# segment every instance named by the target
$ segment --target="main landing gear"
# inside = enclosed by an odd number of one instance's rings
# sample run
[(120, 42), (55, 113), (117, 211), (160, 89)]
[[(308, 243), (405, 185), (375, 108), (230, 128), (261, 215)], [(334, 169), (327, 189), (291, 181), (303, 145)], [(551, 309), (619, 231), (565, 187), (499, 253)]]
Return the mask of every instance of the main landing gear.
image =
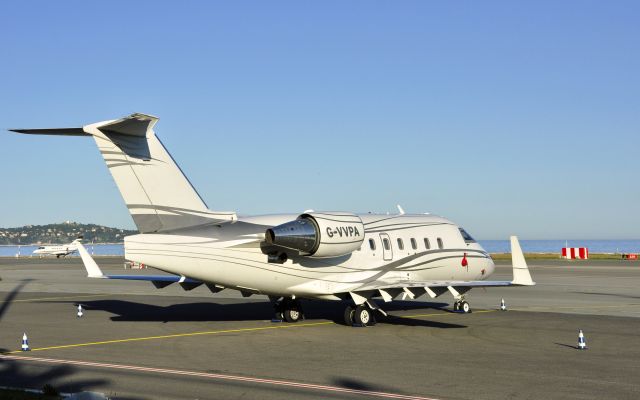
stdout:
[(274, 301), (275, 315), (273, 321), (285, 321), (291, 323), (297, 322), (304, 318), (301, 305), (298, 299), (283, 298), (281, 301)]
[(459, 299), (461, 300), (456, 300), (453, 306), (453, 310), (457, 312), (470, 313), (471, 309), (469, 303), (463, 299)]
[(374, 312), (365, 302), (364, 304), (356, 306), (349, 305), (345, 308), (344, 315), (344, 320), (346, 325), (351, 326), (372, 326), (376, 324)]

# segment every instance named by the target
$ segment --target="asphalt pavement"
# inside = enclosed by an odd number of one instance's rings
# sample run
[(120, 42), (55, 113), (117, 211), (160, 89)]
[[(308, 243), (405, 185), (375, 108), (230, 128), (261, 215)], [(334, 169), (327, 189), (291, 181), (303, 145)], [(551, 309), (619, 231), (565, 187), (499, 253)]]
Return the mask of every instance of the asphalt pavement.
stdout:
[[(304, 301), (306, 319), (296, 324), (272, 323), (270, 303), (261, 295), (246, 299), (231, 290), (212, 295), (205, 287), (184, 292), (177, 284), (158, 291), (149, 282), (118, 282), (86, 278), (79, 259), (20, 259), (0, 258), (0, 350), (0, 385), (39, 388), (48, 382), (63, 391), (93, 390), (106, 393), (115, 399), (215, 399), (350, 398), (517, 399), (639, 399), (640, 383), (637, 372), (640, 365), (640, 264), (631, 262), (603, 261), (575, 262), (554, 260), (529, 262), (537, 286), (530, 288), (474, 289), (468, 296), (474, 312), (467, 314), (451, 313), (451, 296), (396, 302), (384, 306), (390, 315), (371, 328), (354, 328), (341, 324), (343, 305), (336, 302)], [(97, 258), (105, 273), (123, 272), (122, 258)], [(576, 349), (579, 328), (585, 333), (588, 351)], [(23, 332), (28, 333), (31, 352), (19, 352)], [(511, 270), (499, 265), (495, 279), (509, 279)], [(78, 302), (86, 309), (82, 318), (75, 316)], [(509, 311), (498, 311), (500, 299), (504, 297)], [(126, 273), (158, 273), (150, 271), (130, 270)]]

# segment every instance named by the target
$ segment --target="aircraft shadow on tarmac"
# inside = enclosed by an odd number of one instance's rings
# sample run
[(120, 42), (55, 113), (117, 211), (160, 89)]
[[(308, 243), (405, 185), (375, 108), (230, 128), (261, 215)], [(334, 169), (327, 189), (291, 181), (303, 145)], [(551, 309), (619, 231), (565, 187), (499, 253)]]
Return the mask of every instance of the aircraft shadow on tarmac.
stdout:
[(15, 287), (11, 290), (0, 304), (0, 321), (6, 312), (15, 298), (21, 291), (32, 279), (24, 279)]
[(622, 294), (613, 293), (593, 292), (582, 292), (578, 291), (580, 292), (573, 292), (575, 293), (589, 295), (608, 296), (624, 298), (633, 299), (640, 299), (640, 296), (634, 296)]
[(43, 368), (30, 369), (28, 364), (13, 360), (0, 360), (0, 385), (14, 387), (37, 388), (41, 388), (46, 384), (51, 385), (61, 392), (76, 392), (94, 390), (110, 382), (104, 379), (79, 379), (76, 375), (80, 370), (72, 366), (66, 365), (62, 365)]
[[(270, 302), (266, 301), (222, 304), (211, 302), (183, 303), (164, 306), (121, 300), (95, 300), (81, 303), (87, 311), (96, 310), (105, 311), (114, 315), (110, 320), (115, 321), (179, 322), (192, 321), (196, 322), (217, 321), (241, 321), (256, 320), (263, 321), (273, 316), (273, 308)], [(329, 319), (339, 324), (344, 324), (343, 315), (345, 304), (341, 302), (317, 301), (302, 301), (306, 319)], [(395, 325), (418, 326), (441, 328), (466, 328), (464, 325), (445, 323), (399, 316), (391, 315), (387, 317), (379, 317), (378, 322)], [(449, 304), (443, 303), (432, 303), (409, 301), (400, 301), (384, 306), (386, 312), (417, 310), (440, 310)]]

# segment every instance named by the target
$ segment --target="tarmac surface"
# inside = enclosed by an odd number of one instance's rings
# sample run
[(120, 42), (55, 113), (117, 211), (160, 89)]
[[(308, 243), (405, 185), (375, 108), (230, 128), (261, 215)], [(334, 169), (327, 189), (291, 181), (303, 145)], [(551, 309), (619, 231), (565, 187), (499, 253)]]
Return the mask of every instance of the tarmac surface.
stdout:
[[(238, 292), (226, 291), (213, 295), (203, 286), (187, 292), (175, 284), (159, 291), (150, 283), (88, 279), (78, 258), (4, 258), (0, 260), (0, 374), (0, 386), (40, 388), (48, 382), (64, 392), (99, 391), (118, 399), (358, 399), (362, 398), (441, 399), (640, 399), (640, 263), (631, 261), (529, 261), (536, 287), (476, 289), (467, 295), (474, 311), (470, 314), (451, 313), (451, 296), (446, 294), (433, 300), (401, 301), (381, 305), (391, 315), (373, 327), (355, 328), (342, 325), (343, 303), (304, 301), (306, 320), (295, 324), (271, 323), (272, 307), (265, 297), (242, 298)], [(96, 258), (105, 273), (123, 273), (123, 259), (115, 257)], [(501, 263), (492, 279), (511, 279), (511, 268)], [(578, 328), (585, 332), (588, 351), (577, 350)], [(23, 331), (28, 334), (31, 352), (19, 352)], [(78, 302), (86, 309), (83, 318), (75, 317)], [(506, 300), (508, 312), (497, 311), (501, 297)], [(132, 274), (158, 273), (151, 270), (127, 270)]]

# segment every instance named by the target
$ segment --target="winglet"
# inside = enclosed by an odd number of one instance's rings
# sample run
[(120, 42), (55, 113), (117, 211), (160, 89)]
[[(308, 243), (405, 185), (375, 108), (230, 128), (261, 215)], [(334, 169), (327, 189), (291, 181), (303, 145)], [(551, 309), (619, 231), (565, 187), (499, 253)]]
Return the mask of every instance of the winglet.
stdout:
[(91, 278), (103, 278), (105, 277), (99, 267), (84, 247), (81, 242), (77, 242), (77, 248), (83, 262), (85, 268), (87, 272), (87, 276)]
[(510, 238), (511, 243), (511, 247), (513, 270), (513, 279), (512, 284), (515, 285), (532, 286), (536, 284), (533, 282), (525, 259), (517, 237), (512, 235)]

